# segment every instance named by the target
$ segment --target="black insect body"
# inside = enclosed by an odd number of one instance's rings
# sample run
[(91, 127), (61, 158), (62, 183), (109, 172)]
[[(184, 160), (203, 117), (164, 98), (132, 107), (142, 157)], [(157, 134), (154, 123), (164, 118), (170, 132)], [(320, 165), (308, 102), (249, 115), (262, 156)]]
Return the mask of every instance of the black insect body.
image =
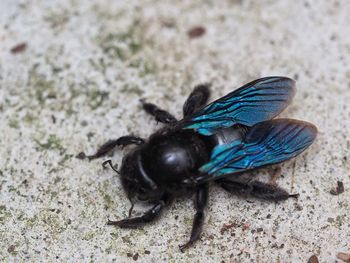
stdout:
[(208, 85), (201, 85), (196, 87), (185, 103), (183, 109), (184, 118), (178, 122), (173, 115), (152, 104), (142, 101), (143, 108), (159, 122), (166, 124), (165, 127), (155, 133), (147, 140), (132, 136), (124, 136), (118, 139), (109, 141), (100, 147), (96, 154), (87, 157), (91, 159), (101, 157), (117, 146), (136, 145), (123, 159), (120, 171), (121, 182), (128, 197), (131, 201), (145, 201), (154, 205), (140, 217), (129, 218), (118, 221), (109, 221), (108, 225), (114, 225), (124, 228), (132, 228), (141, 226), (155, 219), (164, 207), (170, 204), (175, 197), (195, 192), (195, 206), (196, 212), (189, 242), (179, 247), (182, 251), (199, 239), (204, 219), (204, 212), (208, 199), (208, 187), (210, 182), (214, 182), (233, 194), (244, 195), (251, 195), (257, 198), (275, 201), (284, 200), (298, 195), (290, 194), (282, 188), (254, 180), (243, 180), (240, 173), (271, 164), (279, 163), (294, 157), (306, 149), (315, 139), (317, 132), (316, 127), (310, 123), (289, 119), (274, 119), (290, 102), (295, 92), (293, 80), (285, 77), (267, 77), (251, 82), (206, 106), (210, 94)]

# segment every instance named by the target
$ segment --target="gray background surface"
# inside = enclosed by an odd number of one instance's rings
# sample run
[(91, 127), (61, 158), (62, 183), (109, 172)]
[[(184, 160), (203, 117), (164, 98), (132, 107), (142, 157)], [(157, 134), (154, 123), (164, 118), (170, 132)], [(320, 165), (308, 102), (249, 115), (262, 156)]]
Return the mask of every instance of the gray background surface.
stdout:
[[(306, 262), (313, 253), (323, 262), (334, 262), (339, 251), (349, 252), (350, 148), (350, 29), (350, 1), (337, 1), (131, 1), (21, 1), (1, 0), (0, 6), (0, 261), (101, 262), (107, 261), (174, 262)], [(279, 176), (278, 184), (295, 193), (300, 193), (300, 198), (277, 204), (235, 197), (215, 187), (211, 188), (209, 206), (202, 238), (195, 246), (182, 254), (177, 247), (188, 238), (194, 213), (191, 199), (181, 199), (174, 203), (157, 222), (139, 230), (128, 231), (106, 226), (106, 218), (117, 219), (127, 216), (129, 204), (114, 173), (101, 167), (102, 160), (87, 162), (73, 158), (79, 151), (91, 152), (108, 139), (131, 133), (145, 137), (161, 126), (140, 110), (139, 99), (143, 98), (156, 103), (180, 117), (182, 104), (195, 85), (204, 82), (212, 83), (212, 99), (219, 97), (251, 80), (268, 75), (284, 75), (297, 79), (297, 94), (292, 104), (281, 116), (302, 119), (316, 124), (319, 130), (317, 141), (303, 154), (294, 160), (253, 173), (268, 181), (270, 176)], [(191, 40), (186, 32), (196, 26), (202, 26), (207, 30), (203, 36)], [(338, 180), (344, 182), (345, 192), (337, 196), (329, 194)], [(24, 41), (28, 48), (15, 54), (9, 50)], [(116, 151), (111, 159), (119, 164), (124, 151)], [(223, 231), (224, 224), (232, 227)]]

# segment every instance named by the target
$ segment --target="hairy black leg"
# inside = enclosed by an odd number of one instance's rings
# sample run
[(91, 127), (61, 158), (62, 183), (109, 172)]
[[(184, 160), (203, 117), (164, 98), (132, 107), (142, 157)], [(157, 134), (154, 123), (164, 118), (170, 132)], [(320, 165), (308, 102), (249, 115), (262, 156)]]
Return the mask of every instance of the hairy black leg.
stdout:
[(177, 120), (173, 115), (166, 111), (161, 109), (157, 106), (154, 104), (145, 102), (144, 100), (140, 100), (142, 104), (143, 109), (149, 114), (153, 116), (157, 122), (165, 123), (166, 124), (177, 122)]
[(296, 198), (298, 197), (298, 194), (289, 194), (287, 191), (280, 187), (265, 183), (258, 181), (241, 182), (228, 179), (223, 179), (216, 181), (220, 186), (229, 192), (234, 194), (241, 195), (249, 195), (253, 196), (257, 198), (268, 200), (275, 201), (285, 200), (291, 197)]
[(79, 153), (76, 158), (82, 159), (87, 158), (90, 160), (101, 157), (107, 154), (111, 151), (117, 146), (124, 146), (132, 144), (140, 145), (144, 143), (144, 139), (137, 137), (129, 135), (127, 136), (123, 136), (115, 140), (110, 140), (105, 143), (101, 146), (100, 146), (95, 154), (87, 156), (84, 152)]
[[(113, 225), (118, 226), (122, 228), (135, 228), (143, 225), (146, 223), (153, 221), (160, 213), (162, 209), (166, 204), (165, 201), (161, 200), (150, 209), (143, 214), (142, 216), (131, 218), (124, 219), (117, 221), (112, 221), (108, 220), (107, 225)], [(129, 214), (130, 216), (130, 212), (129, 210)]]
[(200, 238), (200, 235), (202, 231), (202, 227), (204, 222), (204, 210), (207, 204), (208, 200), (208, 184), (204, 184), (200, 186), (199, 186), (196, 193), (195, 202), (196, 213), (194, 217), (192, 229), (190, 238), (188, 242), (183, 245), (178, 246), (182, 252)]
[(210, 85), (208, 84), (203, 84), (195, 87), (194, 89), (187, 99), (183, 106), (183, 113), (184, 117), (192, 115), (195, 111), (199, 109), (206, 104), (210, 96), (210, 88), (209, 90)]

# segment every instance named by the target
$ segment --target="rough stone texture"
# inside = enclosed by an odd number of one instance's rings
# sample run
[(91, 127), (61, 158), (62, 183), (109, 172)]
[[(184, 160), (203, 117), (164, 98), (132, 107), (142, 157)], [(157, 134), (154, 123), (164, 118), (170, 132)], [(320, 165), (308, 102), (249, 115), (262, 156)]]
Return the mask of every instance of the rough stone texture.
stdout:
[[(305, 262), (314, 254), (322, 262), (335, 262), (337, 252), (350, 252), (349, 221), (350, 171), (350, 59), (350, 2), (346, 0), (328, 1), (228, 1), (82, 1), (68, 0), (46, 1), (23, 1), (1, 0), (0, 5), (0, 243), (0, 261), (33, 262), (46, 261), (55, 262), (125, 262), (129, 261), (150, 262)], [(174, 203), (157, 222), (139, 230), (122, 230), (105, 225), (107, 218), (117, 219), (127, 216), (129, 204), (113, 171), (101, 169), (101, 160), (89, 162), (79, 160), (73, 157), (82, 150), (89, 152), (108, 139), (131, 133), (146, 137), (160, 126), (140, 110), (139, 99), (143, 98), (156, 103), (180, 117), (182, 104), (194, 85), (203, 82), (212, 82), (213, 98), (221, 96), (248, 81), (268, 75), (284, 75), (296, 78), (298, 91), (293, 104), (281, 115), (310, 121), (319, 127), (319, 135), (314, 145), (299, 157), (282, 165), (255, 172), (267, 180), (269, 175), (281, 175), (277, 182), (293, 193), (300, 193), (300, 198), (277, 204), (234, 197), (213, 186), (202, 239), (195, 246), (182, 254), (177, 247), (188, 239), (193, 213), (192, 201), (185, 198)], [(205, 27), (205, 33), (192, 40), (186, 33), (195, 26)], [(337, 180), (344, 183), (345, 193), (331, 196), (330, 191), (337, 186)], [(111, 159), (119, 163), (124, 151), (116, 151)], [(13, 49), (22, 42), (27, 45)]]

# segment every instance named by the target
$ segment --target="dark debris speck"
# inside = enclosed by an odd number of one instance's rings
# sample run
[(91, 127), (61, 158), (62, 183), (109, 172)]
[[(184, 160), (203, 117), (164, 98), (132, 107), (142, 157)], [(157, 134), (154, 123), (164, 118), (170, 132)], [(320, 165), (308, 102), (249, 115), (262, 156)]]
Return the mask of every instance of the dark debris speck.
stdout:
[(319, 262), (317, 256), (315, 255), (313, 255), (309, 258), (308, 263), (318, 263)]
[(337, 181), (337, 185), (336, 189), (333, 189), (329, 192), (333, 195), (338, 195), (344, 192), (345, 188), (344, 190), (344, 185), (342, 181)]
[(16, 247), (14, 246), (16, 245), (10, 245), (7, 250), (8, 253), (13, 253), (14, 252)]
[(23, 42), (24, 43), (21, 43), (16, 45), (12, 48), (11, 48), (10, 52), (13, 54), (17, 54), (22, 52), (25, 51), (26, 47), (27, 49), (27, 44)]
[(206, 31), (206, 29), (204, 27), (200, 26), (196, 26), (192, 28), (187, 32), (187, 35), (191, 38), (198, 38), (204, 35)]
[(133, 258), (134, 261), (137, 261), (139, 257), (139, 254), (137, 253), (135, 254), (134, 254), (132, 258)]

